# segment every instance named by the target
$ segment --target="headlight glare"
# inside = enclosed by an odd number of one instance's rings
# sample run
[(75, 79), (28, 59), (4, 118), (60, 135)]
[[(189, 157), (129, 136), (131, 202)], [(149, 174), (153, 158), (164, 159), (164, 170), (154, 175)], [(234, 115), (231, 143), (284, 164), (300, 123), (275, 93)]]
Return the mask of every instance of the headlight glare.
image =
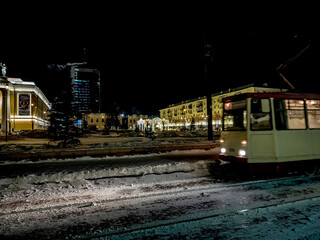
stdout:
[(242, 139), (241, 142), (242, 145), (246, 146), (247, 144), (247, 140), (246, 139)]
[(240, 155), (238, 156), (244, 157), (246, 155), (246, 151), (244, 149), (240, 149), (238, 153)]
[(226, 148), (221, 148), (220, 152), (221, 150), (221, 153), (226, 153)]

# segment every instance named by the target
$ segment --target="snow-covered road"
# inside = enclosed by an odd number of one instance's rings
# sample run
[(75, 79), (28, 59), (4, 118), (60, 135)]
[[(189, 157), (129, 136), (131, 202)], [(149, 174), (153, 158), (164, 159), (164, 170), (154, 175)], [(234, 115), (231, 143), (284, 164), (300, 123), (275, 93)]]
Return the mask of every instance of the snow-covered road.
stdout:
[[(117, 168), (113, 166), (114, 172), (118, 173), (118, 177), (112, 176), (105, 166), (101, 169), (101, 159), (91, 159), (97, 162), (84, 170), (82, 164), (90, 159), (67, 160), (70, 165), (62, 170), (54, 164), (44, 172), (30, 172), (30, 168), (21, 176), (5, 176), (0, 179), (0, 239), (76, 239), (97, 237), (104, 239), (155, 239), (228, 239), (318, 239), (320, 235), (320, 177), (291, 177), (277, 180), (225, 181), (218, 180), (211, 176), (205, 176), (203, 169), (207, 162), (213, 160), (212, 155), (216, 154), (216, 150), (208, 151), (196, 151), (130, 157), (134, 160), (140, 159), (140, 163), (129, 161), (131, 164)], [(5, 162), (0, 167), (24, 164), (40, 164), (28, 162), (16, 164)], [(51, 160), (45, 160), (41, 164), (48, 165)], [(181, 161), (182, 154), (187, 161)], [(111, 162), (117, 160), (108, 158)], [(143, 167), (145, 173), (140, 172)]]

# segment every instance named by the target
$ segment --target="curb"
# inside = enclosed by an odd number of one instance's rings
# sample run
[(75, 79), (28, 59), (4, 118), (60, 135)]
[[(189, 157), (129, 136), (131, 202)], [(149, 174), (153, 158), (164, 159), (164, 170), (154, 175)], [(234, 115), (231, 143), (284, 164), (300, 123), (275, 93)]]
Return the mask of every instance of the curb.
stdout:
[(42, 159), (55, 158), (60, 159), (81, 157), (88, 156), (94, 157), (115, 156), (119, 156), (140, 154), (155, 153), (168, 152), (178, 150), (192, 150), (196, 149), (209, 150), (220, 146), (216, 142), (211, 144), (193, 145), (179, 145), (173, 146), (139, 147), (115, 148), (105, 148), (83, 149), (62, 150), (56, 151), (42, 151), (34, 152), (16, 153), (12, 153), (0, 154), (0, 160), (4, 161), (9, 160), (17, 161), (25, 159), (37, 160)]

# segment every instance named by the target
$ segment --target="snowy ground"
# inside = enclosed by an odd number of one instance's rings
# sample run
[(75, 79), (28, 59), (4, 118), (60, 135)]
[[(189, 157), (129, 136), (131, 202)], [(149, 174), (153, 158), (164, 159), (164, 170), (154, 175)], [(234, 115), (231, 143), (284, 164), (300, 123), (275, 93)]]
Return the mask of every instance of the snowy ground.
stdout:
[(5, 161), (0, 164), (0, 168), (8, 172), (10, 168), (17, 170), (16, 175), (3, 172), (0, 179), (0, 239), (77, 239), (97, 237), (97, 239), (268, 239), (320, 239), (320, 177), (293, 177), (277, 180), (253, 180), (229, 181), (208, 176), (208, 164), (213, 163), (219, 149), (214, 149), (209, 151), (196, 150), (125, 157), (87, 158), (58, 160), (51, 159), (34, 162), (30, 161), (13, 162)]
[(75, 159), (52, 159), (36, 161), (27, 160), (16, 162), (5, 161), (1, 162), (0, 197), (0, 220), (4, 223), (0, 228), (0, 235), (12, 236), (17, 234), (24, 238), (38, 228), (42, 229), (51, 226), (51, 219), (42, 219), (52, 213), (69, 207), (73, 210), (103, 202), (131, 198), (138, 198), (161, 193), (163, 189), (158, 185), (165, 183), (175, 191), (182, 190), (187, 186), (207, 183), (201, 177), (209, 174), (206, 168), (208, 162), (212, 161), (218, 153), (218, 149), (207, 151), (203, 150), (177, 151), (169, 153), (115, 157), (96, 158), (86, 157)]

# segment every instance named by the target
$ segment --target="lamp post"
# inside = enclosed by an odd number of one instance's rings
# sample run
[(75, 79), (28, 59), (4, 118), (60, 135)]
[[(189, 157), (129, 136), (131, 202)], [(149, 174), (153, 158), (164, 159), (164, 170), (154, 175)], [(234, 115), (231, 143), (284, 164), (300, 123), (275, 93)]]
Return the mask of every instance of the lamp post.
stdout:
[(9, 93), (8, 90), (9, 90), (9, 86), (7, 84), (5, 88), (6, 88), (5, 94), (4, 92), (5, 95), (3, 99), (5, 99), (5, 105), (3, 102), (3, 106), (5, 109), (5, 139), (7, 143), (8, 140), (8, 121), (7, 117), (8, 118), (7, 114), (8, 110), (8, 101), (7, 97)]
[(31, 107), (32, 107), (31, 112), (31, 117), (32, 123), (31, 121), (32, 125), (32, 130), (34, 130), (34, 105), (32, 102)]
[(211, 70), (213, 63), (213, 49), (212, 45), (208, 43), (206, 30), (206, 26), (205, 24), (204, 31), (204, 49), (205, 69), (205, 83), (206, 81), (208, 87), (207, 90), (208, 90), (206, 98), (207, 100), (207, 117), (208, 115), (207, 122), (208, 136), (208, 140), (211, 141), (213, 140), (213, 136), (212, 117), (212, 99), (210, 89), (210, 83), (212, 75), (211, 74)]

